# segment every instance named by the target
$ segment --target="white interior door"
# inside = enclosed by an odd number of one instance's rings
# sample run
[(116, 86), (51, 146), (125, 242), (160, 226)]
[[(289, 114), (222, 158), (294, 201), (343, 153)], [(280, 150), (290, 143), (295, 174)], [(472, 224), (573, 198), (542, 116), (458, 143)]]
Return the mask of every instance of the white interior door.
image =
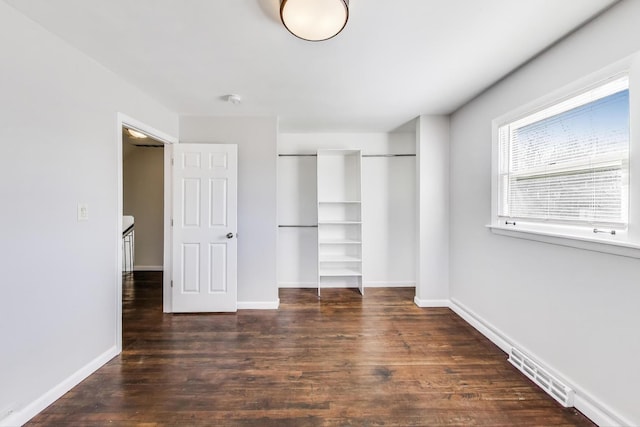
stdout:
[(172, 262), (173, 266), (172, 291), (172, 312), (228, 312), (237, 310), (237, 146), (230, 144), (175, 144), (173, 162), (173, 221)]

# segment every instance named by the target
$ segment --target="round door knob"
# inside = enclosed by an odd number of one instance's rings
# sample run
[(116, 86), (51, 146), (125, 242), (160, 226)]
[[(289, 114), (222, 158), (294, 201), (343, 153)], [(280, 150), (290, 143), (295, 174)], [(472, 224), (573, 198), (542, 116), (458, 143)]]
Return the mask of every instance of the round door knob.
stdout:
[(229, 239), (233, 238), (233, 233), (229, 232), (231, 233), (227, 233), (226, 236), (226, 238)]

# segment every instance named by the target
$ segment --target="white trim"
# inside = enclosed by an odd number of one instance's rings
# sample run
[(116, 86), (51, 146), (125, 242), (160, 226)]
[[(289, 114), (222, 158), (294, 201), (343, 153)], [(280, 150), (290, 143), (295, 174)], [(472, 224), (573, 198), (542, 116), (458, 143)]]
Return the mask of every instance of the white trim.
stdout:
[(599, 426), (621, 427), (635, 425), (629, 421), (615, 415), (613, 411), (601, 402), (594, 402), (586, 396), (576, 394), (574, 397), (574, 407), (580, 411), (584, 415)]
[[(627, 72), (624, 70), (612, 73), (613, 75), (597, 79), (584, 87), (563, 95), (542, 106), (537, 106), (530, 110), (523, 109), (520, 113), (514, 117), (504, 121), (502, 125), (508, 124), (516, 128), (520, 128), (528, 125), (566, 112), (576, 108), (628, 89), (629, 87), (629, 77)], [(626, 65), (625, 69), (630, 66)]]
[(117, 113), (120, 125), (118, 128), (121, 133), (122, 126), (124, 126), (137, 130), (163, 143), (168, 144), (173, 144), (178, 143), (178, 139), (172, 136), (154, 128), (144, 123), (122, 113)]
[(163, 177), (164, 183), (164, 216), (163, 220), (164, 226), (163, 273), (163, 312), (168, 313), (172, 312), (172, 291), (171, 287), (172, 273), (171, 267), (172, 263), (172, 240), (173, 236), (171, 223), (172, 217), (173, 194), (172, 189), (172, 162), (174, 145), (170, 144), (164, 148), (164, 173)]
[(28, 422), (32, 418), (81, 382), (119, 354), (119, 350), (115, 345), (108, 350), (97, 357), (55, 386), (35, 400), (16, 412), (12, 412), (6, 417), (0, 420), (0, 427), (9, 427), (22, 425)]
[[(364, 287), (379, 288), (386, 288), (409, 287), (415, 287), (416, 285), (415, 281), (374, 281), (370, 282), (365, 282)], [(317, 282), (278, 282), (278, 288), (317, 288), (318, 286)], [(323, 288), (329, 288), (332, 286), (324, 286), (323, 284)], [(337, 287), (344, 287), (346, 286), (340, 285)], [(352, 286), (357, 288), (357, 285)]]
[(122, 131), (125, 118), (118, 112), (116, 121), (117, 126), (116, 137), (116, 188), (116, 229), (114, 235), (116, 238), (116, 256), (115, 275), (116, 281), (115, 285), (116, 289), (115, 295), (116, 299), (115, 304), (116, 309), (115, 318), (115, 342), (117, 353), (122, 352), (122, 285), (123, 261), (122, 224), (124, 191), (123, 186), (123, 144)]
[(496, 345), (504, 352), (508, 354), (512, 347), (509, 340), (505, 338), (503, 333), (496, 329), (487, 322), (482, 319), (469, 309), (454, 299), (450, 300), (450, 309), (453, 311), (464, 320)]
[(612, 240), (611, 238), (603, 238), (580, 236), (559, 232), (519, 227), (517, 228), (491, 224), (486, 226), (495, 234), (505, 236), (564, 246), (610, 254), (634, 258), (640, 258), (640, 244), (630, 242), (625, 240), (619, 241)]
[[(588, 75), (574, 81), (534, 100), (518, 107), (496, 118), (492, 121), (492, 125), (494, 132), (502, 125), (519, 119), (534, 112), (540, 111), (563, 102), (584, 92), (612, 81), (618, 79), (624, 74), (631, 75), (630, 71), (634, 55), (630, 56)], [(495, 133), (492, 141), (496, 141), (497, 134)]]
[(318, 283), (316, 282), (281, 282), (279, 283), (278, 284), (278, 288), (303, 288), (305, 289), (310, 288), (314, 288), (314, 289), (318, 287)]
[(116, 167), (117, 171), (116, 212), (116, 221), (117, 227), (114, 236), (116, 236), (116, 285), (116, 332), (115, 341), (118, 354), (122, 351), (122, 241), (123, 189), (123, 157), (122, 146), (123, 142), (122, 133), (123, 126), (140, 131), (165, 144), (164, 197), (164, 244), (163, 305), (163, 310), (167, 306), (166, 296), (170, 291), (171, 264), (169, 255), (166, 248), (170, 246), (171, 233), (170, 224), (170, 187), (167, 183), (171, 177), (167, 173), (167, 150), (167, 146), (179, 142), (175, 138), (118, 111), (116, 115)]
[(545, 364), (540, 362), (541, 359), (536, 356), (507, 335), (455, 299), (451, 299), (450, 304), (450, 308), (464, 320), (490, 340), (508, 355), (513, 347), (525, 353), (561, 381), (570, 386), (575, 391), (574, 403), (574, 407), (598, 425), (614, 427), (635, 425), (617, 414), (609, 407), (580, 388), (551, 368)]
[(277, 310), (279, 306), (280, 302), (279, 298), (274, 301), (262, 301), (256, 302), (242, 301), (238, 301), (237, 306), (237, 310)]
[(369, 281), (364, 283), (365, 287), (376, 288), (392, 288), (407, 287), (411, 287), (416, 288), (416, 281)]
[[(338, 281), (333, 283), (327, 282), (322, 284), (322, 289), (338, 289), (342, 288), (347, 289), (359, 289), (360, 285), (357, 283), (347, 283)], [(339, 279), (343, 278), (352, 277), (360, 277), (358, 276), (336, 276), (334, 277), (330, 276), (326, 276), (326, 277)], [(316, 284), (316, 289), (319, 286)]]
[[(491, 167), (491, 223), (488, 227), (497, 234), (605, 253), (635, 258), (640, 258), (640, 205), (634, 201), (633, 189), (640, 185), (639, 174), (631, 173), (628, 184), (631, 191), (629, 195), (629, 213), (627, 230), (617, 230), (617, 235), (606, 238), (604, 233), (593, 238), (574, 227), (555, 226), (544, 223), (527, 225), (523, 228), (517, 218), (519, 233), (513, 231), (513, 227), (504, 227), (504, 218), (501, 222), (498, 215), (499, 173), (498, 129), (502, 125), (518, 119), (532, 112), (539, 111), (605, 83), (617, 79), (624, 74), (628, 75), (630, 88), (635, 87), (635, 80), (640, 70), (637, 53), (625, 58), (502, 115), (492, 120)], [(640, 150), (636, 150), (638, 143), (635, 127), (637, 123), (631, 118), (630, 125), (629, 170), (636, 170), (640, 165)], [(630, 107), (632, 116), (635, 103), (630, 97)]]
[(416, 295), (414, 298), (414, 302), (418, 307), (425, 308), (450, 307), (450, 301), (442, 299), (419, 299)]
[(134, 265), (134, 271), (163, 271), (163, 266), (161, 265)]

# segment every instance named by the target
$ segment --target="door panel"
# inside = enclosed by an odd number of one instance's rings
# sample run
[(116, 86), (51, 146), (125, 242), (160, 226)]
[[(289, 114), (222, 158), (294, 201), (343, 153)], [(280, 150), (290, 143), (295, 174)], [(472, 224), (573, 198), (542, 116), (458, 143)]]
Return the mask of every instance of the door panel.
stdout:
[(182, 225), (185, 227), (200, 227), (200, 179), (188, 178), (182, 180), (183, 190), (183, 197), (182, 204), (183, 218)]
[(182, 258), (181, 262), (182, 278), (181, 282), (182, 286), (182, 293), (199, 293), (200, 286), (199, 285), (199, 277), (200, 245), (196, 243), (182, 244)]
[(209, 181), (210, 195), (209, 200), (212, 201), (220, 201), (220, 203), (209, 206), (210, 218), (209, 224), (211, 228), (217, 226), (223, 227), (227, 225), (227, 179), (213, 179)]
[(173, 208), (173, 280), (172, 297), (173, 312), (224, 312), (237, 311), (237, 146), (228, 144), (176, 144), (174, 148), (173, 177), (174, 199)]
[(212, 293), (225, 293), (227, 290), (226, 271), (227, 245), (223, 244), (209, 244), (209, 251), (210, 258), (209, 267), (209, 291)]

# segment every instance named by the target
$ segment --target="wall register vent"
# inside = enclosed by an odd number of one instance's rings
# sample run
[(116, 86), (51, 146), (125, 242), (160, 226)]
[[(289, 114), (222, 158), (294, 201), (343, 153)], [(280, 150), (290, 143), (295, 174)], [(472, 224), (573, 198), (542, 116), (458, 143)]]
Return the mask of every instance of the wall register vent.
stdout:
[(510, 363), (523, 373), (557, 401), (565, 407), (574, 407), (574, 391), (551, 375), (543, 368), (523, 354), (514, 348), (512, 348), (508, 359)]

